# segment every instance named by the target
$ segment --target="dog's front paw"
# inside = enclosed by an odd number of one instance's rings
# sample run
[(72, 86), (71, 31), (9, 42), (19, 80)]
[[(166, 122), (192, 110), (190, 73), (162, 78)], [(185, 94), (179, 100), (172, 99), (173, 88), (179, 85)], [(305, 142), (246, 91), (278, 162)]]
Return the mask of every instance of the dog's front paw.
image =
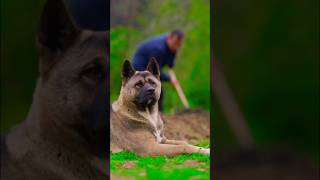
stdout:
[(210, 148), (206, 148), (205, 150), (205, 154), (210, 155)]
[(200, 146), (200, 153), (205, 155), (209, 155), (210, 157), (210, 148), (201, 148)]

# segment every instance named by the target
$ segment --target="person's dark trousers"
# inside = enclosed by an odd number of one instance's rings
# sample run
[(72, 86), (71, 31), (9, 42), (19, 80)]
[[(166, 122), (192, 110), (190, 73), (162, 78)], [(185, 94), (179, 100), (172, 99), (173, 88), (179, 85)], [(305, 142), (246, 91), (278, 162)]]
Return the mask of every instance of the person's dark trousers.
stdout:
[(159, 110), (160, 111), (162, 112), (163, 110), (163, 102), (164, 94), (164, 90), (161, 86), (161, 92), (160, 97), (158, 102)]

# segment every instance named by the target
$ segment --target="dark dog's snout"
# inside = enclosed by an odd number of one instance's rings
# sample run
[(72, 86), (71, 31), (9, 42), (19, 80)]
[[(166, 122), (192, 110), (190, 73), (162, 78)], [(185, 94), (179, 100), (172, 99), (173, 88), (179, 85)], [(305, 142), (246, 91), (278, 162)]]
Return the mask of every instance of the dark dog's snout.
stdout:
[(156, 88), (150, 85), (146, 84), (143, 88), (142, 87), (138, 94), (135, 98), (135, 103), (142, 109), (143, 109), (147, 106), (153, 105), (157, 101), (156, 94)]
[(150, 88), (147, 89), (147, 93), (150, 95), (151, 95), (155, 92), (155, 88), (150, 87)]

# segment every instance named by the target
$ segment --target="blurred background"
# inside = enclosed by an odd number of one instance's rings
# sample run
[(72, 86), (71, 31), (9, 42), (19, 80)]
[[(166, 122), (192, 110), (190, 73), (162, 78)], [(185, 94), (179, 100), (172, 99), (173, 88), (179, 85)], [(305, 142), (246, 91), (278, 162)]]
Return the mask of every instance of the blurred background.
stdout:
[(32, 96), (38, 74), (38, 63), (36, 47), (35, 45), (37, 25), (44, 0), (34, 0), (31, 2), (27, 1), (9, 0), (1, 0), (1, 89), (1, 132), (5, 131), (25, 118), (27, 114), (32, 101)]
[[(121, 86), (121, 70), (122, 64), (125, 59), (131, 60), (136, 49), (141, 42), (153, 36), (171, 32), (175, 28), (181, 29), (185, 34), (184, 42), (176, 57), (174, 70), (188, 100), (192, 108), (200, 108), (209, 112), (210, 104), (210, 11), (209, 0), (187, 0), (183, 1), (175, 0), (163, 0), (159, 1), (155, 0), (149, 1), (143, 0), (137, 1), (125, 0), (119, 1), (115, 0), (111, 0), (111, 10), (110, 55), (110, 97), (112, 102), (118, 98)], [(164, 112), (171, 113), (179, 109), (184, 108), (176, 91), (172, 85), (169, 83), (162, 83), (166, 91), (164, 99)]]
[[(319, 1), (315, 0), (299, 1), (291, 1), (287, 0), (281, 1), (272, 0), (254, 1), (247, 0), (243, 1), (214, 1), (211, 8), (212, 18), (212, 42), (215, 60), (213, 76), (223, 77), (232, 95), (231, 99), (236, 100), (236, 108), (229, 110), (222, 105), (226, 103), (221, 102), (221, 97), (230, 95), (225, 91), (218, 93), (214, 92), (212, 114), (215, 155), (216, 160), (214, 166), (216, 167), (217, 179), (224, 177), (239, 179), (247, 174), (252, 178), (273, 179), (317, 179), (319, 174), (318, 170), (319, 166)], [(249, 151), (250, 147), (241, 144), (235, 132), (241, 120), (244, 120), (254, 144), (254, 151)], [(223, 85), (222, 81), (217, 80), (212, 86), (219, 86)], [(233, 173), (238, 176), (228, 176), (225, 172)], [(312, 176), (297, 176), (304, 173)], [(233, 118), (233, 114), (238, 114), (237, 118)], [(232, 123), (236, 128), (231, 129)], [(217, 87), (213, 89), (222, 90)], [(308, 161), (307, 165), (304, 161)]]

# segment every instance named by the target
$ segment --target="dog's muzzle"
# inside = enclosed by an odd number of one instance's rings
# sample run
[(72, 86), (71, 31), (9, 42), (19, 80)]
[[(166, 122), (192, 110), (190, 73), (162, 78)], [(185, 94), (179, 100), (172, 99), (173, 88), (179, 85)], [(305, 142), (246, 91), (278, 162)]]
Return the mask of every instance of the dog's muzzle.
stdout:
[(135, 99), (135, 103), (139, 108), (144, 109), (148, 106), (150, 106), (154, 105), (157, 101), (157, 99), (155, 91), (156, 89), (153, 87), (147, 87), (142, 89), (141, 89), (138, 95)]

